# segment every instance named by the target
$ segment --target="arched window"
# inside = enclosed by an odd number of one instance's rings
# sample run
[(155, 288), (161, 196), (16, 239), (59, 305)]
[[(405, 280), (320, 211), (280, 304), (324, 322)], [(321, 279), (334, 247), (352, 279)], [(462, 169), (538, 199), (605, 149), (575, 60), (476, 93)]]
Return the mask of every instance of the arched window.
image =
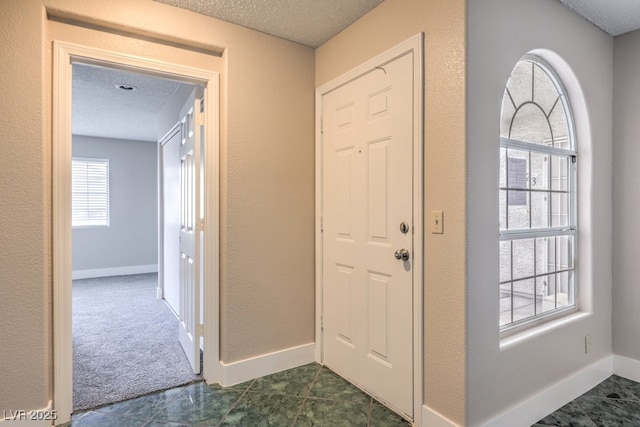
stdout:
[(500, 255), (500, 327), (503, 331), (544, 318), (575, 310), (577, 298), (576, 256), (577, 240), (576, 184), (577, 156), (570, 105), (561, 82), (550, 67), (538, 57), (526, 55), (516, 64), (507, 83), (503, 97), (500, 124), (500, 170), (499, 193)]

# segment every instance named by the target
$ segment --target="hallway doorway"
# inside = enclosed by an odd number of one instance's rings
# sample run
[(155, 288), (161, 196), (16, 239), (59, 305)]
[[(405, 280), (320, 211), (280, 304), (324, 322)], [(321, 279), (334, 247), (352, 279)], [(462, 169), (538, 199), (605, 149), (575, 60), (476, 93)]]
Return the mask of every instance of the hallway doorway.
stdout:
[(67, 421), (72, 411), (72, 275), (72, 223), (71, 200), (72, 119), (71, 112), (73, 64), (109, 67), (141, 73), (151, 76), (202, 86), (206, 97), (203, 121), (206, 125), (202, 133), (207, 148), (201, 162), (206, 172), (201, 181), (205, 189), (202, 213), (212, 228), (202, 243), (202, 248), (207, 257), (202, 269), (203, 310), (193, 322), (197, 324), (211, 324), (203, 341), (207, 346), (203, 363), (203, 377), (210, 382), (216, 382), (216, 368), (218, 364), (217, 330), (218, 314), (218, 287), (217, 276), (218, 228), (218, 183), (217, 179), (218, 163), (217, 107), (219, 94), (217, 73), (173, 64), (163, 63), (75, 45), (54, 42), (54, 53), (53, 163), (54, 239), (54, 407), (59, 413), (61, 422)]
[[(179, 198), (168, 204), (163, 196), (165, 168), (160, 151), (159, 133), (174, 129), (185, 103), (193, 106), (194, 85), (107, 67), (74, 63), (72, 67), (72, 180), (73, 356), (74, 412), (195, 381), (200, 373), (200, 362), (193, 371), (179, 344), (179, 275), (165, 279), (167, 259), (158, 249), (179, 247), (179, 235), (169, 235), (157, 224), (166, 216), (178, 218), (178, 231), (181, 207)], [(176, 183), (180, 195), (180, 160), (177, 152), (174, 161), (177, 165)], [(176, 252), (172, 261), (177, 265), (180, 253)], [(183, 136), (182, 128), (178, 127), (178, 140)], [(177, 294), (171, 302), (166, 296)]]

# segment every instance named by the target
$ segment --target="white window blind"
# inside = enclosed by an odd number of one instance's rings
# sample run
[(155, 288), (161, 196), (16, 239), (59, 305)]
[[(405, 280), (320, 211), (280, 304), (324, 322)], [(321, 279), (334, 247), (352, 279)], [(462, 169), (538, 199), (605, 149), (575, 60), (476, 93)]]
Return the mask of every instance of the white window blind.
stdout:
[(109, 226), (109, 160), (102, 159), (72, 158), (72, 226), (77, 227), (100, 226)]

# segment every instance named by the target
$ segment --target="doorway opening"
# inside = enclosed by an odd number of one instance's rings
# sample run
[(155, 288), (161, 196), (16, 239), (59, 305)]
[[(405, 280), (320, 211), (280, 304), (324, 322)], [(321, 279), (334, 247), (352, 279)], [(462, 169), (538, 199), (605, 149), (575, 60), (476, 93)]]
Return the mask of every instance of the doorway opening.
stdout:
[[(72, 196), (73, 336), (73, 410), (77, 412), (200, 380), (201, 365), (193, 370), (179, 341), (180, 287), (179, 278), (180, 184), (179, 146), (182, 139), (181, 112), (185, 103), (192, 105), (197, 87), (191, 84), (105, 67), (75, 63), (72, 67)], [(175, 148), (174, 159), (161, 155), (164, 139), (159, 134), (172, 134)], [(166, 186), (176, 187), (177, 191), (165, 191)], [(178, 233), (169, 233), (172, 226)]]
[[(151, 77), (169, 80), (201, 89), (192, 93), (199, 99), (192, 102), (185, 116), (175, 120), (182, 125), (182, 145), (191, 147), (181, 152), (182, 170), (181, 176), (192, 195), (181, 199), (182, 218), (189, 221), (183, 228), (182, 240), (189, 240), (191, 244), (181, 248), (181, 254), (188, 254), (187, 263), (191, 269), (180, 274), (181, 283), (189, 282), (186, 305), (190, 311), (179, 310), (179, 337), (184, 347), (183, 336), (191, 343), (191, 352), (197, 352), (197, 358), (190, 357), (191, 364), (197, 359), (197, 373), (202, 368), (202, 377), (209, 383), (217, 382), (217, 367), (219, 363), (218, 338), (218, 187), (218, 110), (219, 86), (217, 73), (176, 64), (172, 64), (61, 42), (54, 42), (53, 131), (54, 270), (53, 274), (54, 348), (54, 408), (58, 411), (60, 423), (68, 421), (73, 410), (73, 339), (72, 324), (73, 272), (78, 269), (73, 261), (72, 194), (73, 122), (72, 118), (73, 66), (87, 66), (136, 73)], [(164, 297), (164, 282), (160, 278), (161, 287), (152, 288), (154, 296)], [(122, 278), (132, 273), (153, 276), (154, 272), (125, 270)], [(199, 349), (206, 346), (201, 366)], [(156, 251), (156, 261), (161, 250), (160, 244)], [(127, 90), (128, 86), (125, 81), (121, 90)], [(154, 149), (159, 150), (158, 137)], [(205, 219), (209, 228), (204, 232)], [(103, 265), (102, 270), (113, 268)], [(83, 268), (88, 271), (101, 269)], [(159, 267), (160, 277), (164, 274)]]

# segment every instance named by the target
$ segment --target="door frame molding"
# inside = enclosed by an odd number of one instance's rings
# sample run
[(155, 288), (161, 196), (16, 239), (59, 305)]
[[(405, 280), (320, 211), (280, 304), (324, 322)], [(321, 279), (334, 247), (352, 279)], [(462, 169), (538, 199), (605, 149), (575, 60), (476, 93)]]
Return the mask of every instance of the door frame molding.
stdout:
[(205, 135), (206, 147), (204, 155), (205, 176), (204, 211), (206, 222), (206, 234), (203, 257), (204, 269), (204, 338), (206, 349), (203, 362), (203, 375), (208, 383), (219, 382), (219, 187), (219, 102), (220, 95), (219, 73), (212, 71), (109, 51), (56, 40), (53, 44), (52, 165), (53, 235), (52, 247), (53, 251), (53, 406), (59, 415), (59, 422), (68, 422), (72, 409), (72, 263), (71, 188), (72, 126), (71, 102), (72, 98), (72, 63), (102, 66), (177, 80), (205, 87)]
[(322, 230), (323, 158), (321, 126), (323, 113), (322, 108), (323, 96), (369, 72), (410, 52), (414, 55), (413, 140), (413, 216), (414, 220), (413, 285), (413, 413), (414, 425), (421, 426), (420, 416), (423, 398), (423, 362), (424, 344), (423, 339), (424, 299), (423, 295), (424, 241), (423, 227), (424, 223), (424, 163), (423, 158), (424, 124), (424, 49), (424, 33), (420, 33), (367, 61), (316, 89), (315, 100), (316, 121), (315, 126), (315, 206), (315, 276), (316, 280), (315, 359), (317, 363), (323, 363), (323, 333), (322, 324), (323, 302), (323, 245)]

